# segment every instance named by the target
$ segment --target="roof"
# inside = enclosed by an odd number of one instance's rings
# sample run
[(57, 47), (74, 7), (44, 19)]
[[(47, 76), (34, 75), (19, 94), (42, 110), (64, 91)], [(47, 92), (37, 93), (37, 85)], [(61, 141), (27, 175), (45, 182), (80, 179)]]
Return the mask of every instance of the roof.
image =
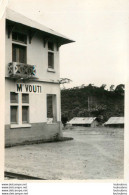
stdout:
[(16, 23), (22, 24), (26, 26), (30, 27), (34, 29), (36, 29), (40, 31), (45, 32), (49, 34), (57, 37), (61, 39), (62, 40), (62, 44), (70, 43), (72, 42), (76, 42), (59, 33), (41, 24), (36, 21), (32, 20), (29, 18), (28, 18), (23, 15), (12, 10), (8, 8), (6, 10), (6, 19), (12, 21)]
[(67, 124), (90, 124), (97, 118), (95, 117), (74, 117), (74, 118), (70, 120)]
[(108, 121), (104, 123), (104, 125), (113, 124), (124, 124), (124, 117), (112, 117), (108, 119)]

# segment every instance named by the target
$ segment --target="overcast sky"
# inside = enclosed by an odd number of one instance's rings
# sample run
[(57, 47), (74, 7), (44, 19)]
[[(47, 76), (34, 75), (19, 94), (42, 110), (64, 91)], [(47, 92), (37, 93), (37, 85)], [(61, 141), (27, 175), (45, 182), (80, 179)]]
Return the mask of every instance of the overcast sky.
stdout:
[(106, 85), (125, 83), (125, 74), (127, 71), (127, 57), (129, 29), (128, 30), (129, 18), (129, 0), (9, 0), (8, 7), (14, 10), (23, 14), (28, 17), (33, 19), (59, 32), (76, 41), (77, 42), (65, 45), (60, 47), (60, 76), (64, 78), (68, 78), (72, 80), (71, 84), (67, 84), (66, 87), (78, 86), (82, 84), (88, 85), (90, 83), (100, 86), (102, 84), (108, 84)]

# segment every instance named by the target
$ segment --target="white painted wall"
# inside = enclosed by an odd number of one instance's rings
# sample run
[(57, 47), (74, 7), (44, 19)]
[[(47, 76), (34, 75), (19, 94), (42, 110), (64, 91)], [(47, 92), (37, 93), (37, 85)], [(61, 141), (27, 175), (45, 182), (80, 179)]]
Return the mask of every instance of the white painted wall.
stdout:
[[(38, 123), (47, 122), (47, 107), (46, 100), (47, 94), (55, 94), (57, 98), (57, 121), (60, 121), (61, 117), (60, 119), (60, 86), (57, 84), (43, 83), (32, 82), (29, 84), (37, 84), (42, 86), (42, 92), (41, 94), (37, 94), (31, 93), (29, 95), (29, 122), (32, 123)], [(15, 92), (16, 87), (16, 83), (14, 81), (8, 80), (6, 78), (5, 87), (6, 87), (5, 94), (5, 123), (6, 125), (10, 124), (10, 92)]]
[[(57, 121), (60, 121), (60, 90), (59, 85), (53, 84), (44, 84), (46, 83), (42, 84), (40, 83), (41, 87), (42, 85), (42, 90), (43, 90), (42, 94), (30, 94), (30, 123), (45, 122), (47, 122), (47, 104), (46, 102), (47, 98), (47, 94), (56, 94), (57, 98)], [(34, 84), (36, 84), (35, 82)]]

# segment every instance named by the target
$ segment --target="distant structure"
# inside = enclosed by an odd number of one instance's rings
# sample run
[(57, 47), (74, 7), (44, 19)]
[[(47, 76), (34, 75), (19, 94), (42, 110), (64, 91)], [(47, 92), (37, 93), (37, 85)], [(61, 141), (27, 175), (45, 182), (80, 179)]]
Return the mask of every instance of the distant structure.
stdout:
[(104, 126), (111, 127), (124, 127), (124, 117), (113, 117), (109, 118), (107, 122), (104, 123)]
[(99, 125), (99, 123), (96, 117), (75, 117), (68, 122), (67, 123), (68, 125), (77, 126), (93, 127), (95, 127)]

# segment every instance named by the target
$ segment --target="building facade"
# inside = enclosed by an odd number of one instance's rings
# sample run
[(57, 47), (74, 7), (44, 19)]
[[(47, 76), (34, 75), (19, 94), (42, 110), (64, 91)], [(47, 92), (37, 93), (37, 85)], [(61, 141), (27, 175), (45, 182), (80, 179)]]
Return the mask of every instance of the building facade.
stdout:
[(17, 13), (13, 11), (8, 9), (6, 15), (6, 35), (5, 39), (6, 43), (6, 52), (5, 60), (6, 58), (5, 69), (5, 141), (6, 145), (11, 144), (23, 143), (28, 141), (41, 140), (49, 140), (57, 138), (58, 136), (62, 136), (61, 123), (61, 114), (60, 91), (60, 84), (59, 79), (60, 79), (59, 56), (59, 48), (61, 45), (73, 42), (73, 41), (48, 28)]

